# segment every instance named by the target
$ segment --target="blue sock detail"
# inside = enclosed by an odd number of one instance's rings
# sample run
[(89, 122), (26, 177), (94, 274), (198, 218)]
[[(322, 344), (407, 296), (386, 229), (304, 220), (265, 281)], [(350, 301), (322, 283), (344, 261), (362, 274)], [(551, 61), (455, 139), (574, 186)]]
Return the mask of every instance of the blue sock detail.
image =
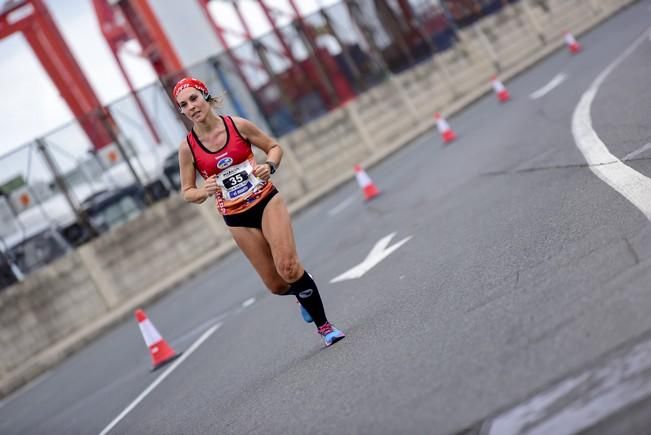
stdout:
[(312, 317), (306, 309), (301, 305), (300, 308), (301, 313), (303, 320), (307, 323), (311, 323), (314, 321)]

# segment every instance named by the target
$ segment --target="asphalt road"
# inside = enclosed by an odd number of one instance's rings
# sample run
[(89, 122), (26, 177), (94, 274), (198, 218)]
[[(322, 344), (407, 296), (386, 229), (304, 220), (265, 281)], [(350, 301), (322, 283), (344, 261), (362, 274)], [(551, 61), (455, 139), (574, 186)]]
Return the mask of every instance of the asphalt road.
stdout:
[[(344, 186), (295, 217), (295, 231), (302, 260), (319, 284), (329, 318), (349, 336), (331, 348), (324, 349), (312, 326), (303, 323), (293, 299), (268, 295), (242, 255), (235, 252), (146, 309), (158, 329), (177, 350), (186, 351), (177, 365), (151, 373), (148, 354), (134, 319), (125, 321), (21, 391), (0, 402), (0, 434), (98, 434), (111, 425), (111, 434), (323, 434), (574, 433), (582, 430), (595, 434), (651, 427), (648, 395), (632, 400), (601, 400), (630, 378), (644, 385), (646, 364), (626, 364), (651, 335), (651, 225), (642, 211), (591, 171), (572, 134), (572, 117), (579, 101), (596, 77), (641, 35), (651, 24), (651, 0), (642, 0), (580, 38), (586, 50), (576, 57), (561, 50), (506, 84), (514, 99), (503, 106), (490, 94), (448, 120), (459, 135), (458, 141), (446, 147), (434, 130), (368, 171), (383, 194), (367, 205), (354, 182)], [(611, 152), (644, 177), (651, 177), (651, 121), (651, 41), (648, 37), (601, 83), (591, 107), (592, 126)], [(358, 279), (329, 282), (364, 260), (379, 239), (396, 232), (389, 245), (411, 238)], [(544, 401), (569, 384), (578, 385), (586, 378), (612, 380), (589, 389), (573, 388), (572, 399)], [(529, 97), (560, 73), (566, 79), (540, 99)], [(575, 404), (589, 403), (601, 410), (600, 420), (591, 421)], [(626, 376), (608, 376), (619, 363), (631, 367)], [(563, 412), (573, 409), (569, 422), (585, 421), (583, 425), (563, 425)], [(510, 424), (515, 432), (496, 432), (496, 424)], [(561, 432), (545, 432), (552, 422), (560, 422)]]

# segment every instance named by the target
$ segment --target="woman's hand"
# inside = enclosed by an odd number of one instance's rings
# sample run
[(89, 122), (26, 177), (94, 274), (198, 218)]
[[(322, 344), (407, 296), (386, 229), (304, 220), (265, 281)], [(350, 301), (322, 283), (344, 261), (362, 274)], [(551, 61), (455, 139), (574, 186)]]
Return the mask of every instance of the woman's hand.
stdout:
[(271, 175), (269, 165), (265, 163), (258, 165), (257, 163), (253, 171), (253, 175), (260, 179), (264, 181), (268, 181)]
[(205, 179), (204, 183), (203, 188), (206, 193), (208, 197), (214, 195), (217, 190), (218, 186), (217, 184), (216, 175), (213, 175)]

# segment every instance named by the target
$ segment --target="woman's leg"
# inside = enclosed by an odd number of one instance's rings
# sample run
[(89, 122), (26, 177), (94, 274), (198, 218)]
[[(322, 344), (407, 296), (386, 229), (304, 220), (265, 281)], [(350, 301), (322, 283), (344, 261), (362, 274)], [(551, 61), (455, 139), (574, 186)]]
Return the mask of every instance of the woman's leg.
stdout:
[(290, 283), (298, 280), (303, 275), (304, 270), (297, 253), (290, 216), (286, 206), (280, 194), (276, 194), (269, 202), (264, 209), (262, 217), (262, 233), (264, 237), (268, 242), (275, 266), (278, 273), (285, 281)]
[(277, 273), (268, 242), (264, 237), (261, 231), (255, 228), (239, 227), (228, 227), (236, 243), (255, 269), (265, 285), (273, 294), (286, 294), (289, 288), (289, 284)]
[(277, 194), (269, 201), (264, 210), (262, 220), (262, 234), (268, 243), (277, 274), (286, 282), (290, 284), (288, 292), (297, 296), (299, 302), (311, 316), (318, 328), (328, 322), (324, 312), (323, 304), (316, 285), (312, 278), (304, 269), (298, 258), (289, 212), (281, 196)]

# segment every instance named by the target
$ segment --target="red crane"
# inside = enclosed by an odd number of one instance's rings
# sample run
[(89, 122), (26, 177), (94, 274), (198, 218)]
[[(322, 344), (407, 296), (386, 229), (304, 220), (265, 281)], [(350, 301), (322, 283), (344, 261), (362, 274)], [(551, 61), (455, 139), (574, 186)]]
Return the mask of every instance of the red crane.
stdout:
[(147, 0), (93, 0), (94, 9), (102, 32), (112, 52), (120, 70), (151, 134), (157, 144), (161, 141), (153, 123), (139, 97), (135, 91), (132, 83), (120, 59), (119, 53), (124, 44), (133, 39), (137, 40), (142, 50), (142, 56), (148, 60), (157, 75), (167, 90), (170, 92), (176, 81), (185, 75), (182, 64), (173, 46)]
[[(171, 83), (177, 77), (183, 74), (183, 66), (150, 5), (148, 0), (119, 0), (110, 2), (116, 9), (120, 11), (125, 20), (125, 28), (127, 34), (136, 38), (142, 48), (143, 54), (150, 62), (159, 77)], [(107, 0), (94, 0), (94, 4), (107, 2)]]
[[(260, 7), (264, 15), (271, 26), (272, 31), (280, 45), (280, 50), (275, 50), (265, 45), (264, 50), (272, 51), (276, 54), (286, 59), (290, 65), (287, 71), (281, 73), (281, 81), (274, 79), (275, 75), (272, 71), (267, 71), (272, 79), (279, 83), (285, 94), (294, 94), (298, 91), (306, 92), (314, 86), (331, 109), (354, 97), (354, 92), (341, 73), (338, 66), (327, 51), (317, 46), (313, 29), (305, 23), (299, 10), (293, 0), (288, 0), (293, 13), (289, 13), (277, 8), (270, 7), (265, 0), (259, 0), (255, 3)], [(287, 41), (287, 37), (280, 31), (275, 17), (283, 14), (293, 19), (297, 31), (311, 56), (308, 60), (298, 61), (294, 55)], [(225, 34), (233, 31), (228, 30), (212, 17), (208, 10), (209, 0), (199, 0), (229, 58), (234, 65), (245, 84), (252, 90), (246, 77), (242, 70), (241, 65), (248, 62), (237, 58), (230, 49), (226, 41)], [(246, 40), (253, 41), (253, 36), (250, 31), (246, 20), (242, 13), (238, 0), (229, 0), (240, 21), (244, 34)], [(269, 70), (268, 62), (265, 58), (264, 51), (257, 50), (260, 58), (260, 64), (256, 66), (262, 69)], [(313, 84), (306, 83), (306, 79)]]
[(113, 142), (112, 133), (106, 129), (113, 127), (114, 123), (100, 102), (76, 61), (42, 0), (10, 0), (5, 2), (0, 12), (0, 39), (7, 37), (17, 32), (21, 32), (30, 45), (34, 53), (51, 78), (60, 93), (92, 143), (95, 149), (99, 149)]

